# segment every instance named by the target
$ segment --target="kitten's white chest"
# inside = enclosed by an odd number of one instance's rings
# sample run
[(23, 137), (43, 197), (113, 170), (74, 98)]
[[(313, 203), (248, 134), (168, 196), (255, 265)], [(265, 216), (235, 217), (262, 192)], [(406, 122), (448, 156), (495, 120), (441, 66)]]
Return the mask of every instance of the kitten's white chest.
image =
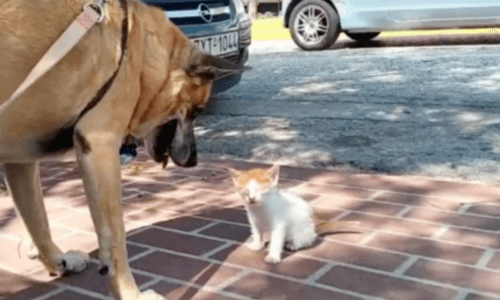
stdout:
[(249, 214), (249, 218), (252, 218), (255, 225), (259, 230), (262, 233), (266, 233), (270, 232), (271, 228), (270, 224), (271, 224), (269, 213), (264, 206), (260, 206), (256, 207), (250, 208), (248, 210)]

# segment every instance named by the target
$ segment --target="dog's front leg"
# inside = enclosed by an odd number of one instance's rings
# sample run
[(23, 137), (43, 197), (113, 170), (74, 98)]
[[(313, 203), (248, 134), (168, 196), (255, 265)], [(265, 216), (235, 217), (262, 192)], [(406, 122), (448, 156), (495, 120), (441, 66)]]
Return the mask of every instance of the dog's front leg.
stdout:
[(119, 148), (121, 140), (108, 133), (98, 133), (86, 134), (76, 128), (74, 137), (78, 160), (82, 170), (83, 180), (90, 210), (99, 241), (101, 266), (99, 273), (108, 277), (108, 288), (116, 299), (124, 300), (149, 299), (165, 299), (152, 292), (141, 294), (132, 276), (128, 265), (125, 241), (125, 233), (121, 207), (120, 167)]
[(32, 163), (5, 163), (4, 167), (7, 180), (13, 199), (20, 214), (37, 249), (30, 249), (34, 250), (31, 258), (37, 257), (45, 266), (51, 275), (54, 275), (71, 272), (81, 272), (87, 267), (88, 255), (82, 252), (74, 251), (70, 251), (63, 253), (54, 243), (51, 237), (48, 220), (42, 196), (38, 167), (37, 163)]

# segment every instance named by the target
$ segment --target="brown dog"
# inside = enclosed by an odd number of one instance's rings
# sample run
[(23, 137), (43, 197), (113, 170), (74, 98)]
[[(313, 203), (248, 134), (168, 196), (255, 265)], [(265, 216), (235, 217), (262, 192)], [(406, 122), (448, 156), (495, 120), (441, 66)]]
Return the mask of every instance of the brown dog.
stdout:
[(108, 0), (104, 21), (92, 27), (80, 42), (56, 65), (13, 102), (5, 103), (43, 54), (76, 17), (90, 0), (1, 0), (0, 5), (0, 160), (4, 165), (7, 180), (15, 203), (38, 251), (38, 257), (51, 273), (78, 272), (86, 267), (85, 256), (77, 252), (62, 253), (52, 240), (41, 194), (37, 160), (48, 155), (59, 153), (75, 147), (79, 164), (82, 171), (85, 190), (100, 246), (101, 274), (107, 273), (110, 291), (116, 299), (164, 299), (153, 292), (140, 293), (130, 273), (126, 258), (125, 236), (120, 204), (121, 195), (119, 154), (118, 150), (125, 136), (146, 137), (149, 152), (156, 161), (165, 161), (170, 157), (179, 166), (192, 166), (196, 164), (196, 156), (192, 120), (208, 100), (212, 82), (218, 72), (242, 72), (242, 68), (224, 60), (202, 53), (172, 24), (167, 20), (161, 10), (147, 6), (137, 0)]

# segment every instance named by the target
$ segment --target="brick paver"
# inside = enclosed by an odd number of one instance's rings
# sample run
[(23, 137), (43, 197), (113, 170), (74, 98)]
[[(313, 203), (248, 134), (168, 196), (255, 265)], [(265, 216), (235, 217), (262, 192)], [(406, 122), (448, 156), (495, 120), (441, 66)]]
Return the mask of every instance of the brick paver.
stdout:
[[(250, 233), (245, 211), (226, 171), (227, 166), (240, 169), (269, 166), (264, 164), (224, 160), (201, 160), (197, 168), (185, 169), (169, 166), (165, 171), (141, 151), (136, 161), (123, 169), (123, 207), (127, 238), (128, 255), (133, 274), (141, 289), (153, 289), (171, 299), (219, 300), (244, 299), (341, 299), (422, 299), (485, 300), (500, 299), (500, 187), (428, 180), (420, 177), (388, 176), (373, 174), (347, 174), (323, 170), (282, 166), (279, 187), (292, 190), (306, 199), (313, 208), (318, 221), (360, 221), (357, 225), (338, 229), (321, 235), (311, 248), (293, 252), (284, 251), (282, 263), (270, 266), (263, 261), (267, 251), (252, 252), (243, 245)], [(79, 171), (71, 155), (63, 161), (47, 160), (41, 163), (42, 183), (54, 241), (65, 251), (74, 248), (91, 253), (92, 261), (87, 270), (80, 274), (58, 278), (49, 277), (40, 262), (28, 260), (24, 251), (18, 252), (22, 227), (3, 186), (3, 176), (0, 172), (0, 299), (108, 299), (103, 277), (97, 274), (97, 241), (79, 177)]]

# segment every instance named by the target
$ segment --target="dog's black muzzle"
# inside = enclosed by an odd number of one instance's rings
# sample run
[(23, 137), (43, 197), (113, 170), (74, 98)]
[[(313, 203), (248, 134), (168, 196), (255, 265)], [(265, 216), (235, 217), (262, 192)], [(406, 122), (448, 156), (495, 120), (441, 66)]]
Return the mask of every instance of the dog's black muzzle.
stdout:
[(158, 127), (150, 133), (146, 139), (146, 144), (148, 152), (153, 159), (157, 162), (162, 162), (164, 167), (167, 165), (169, 157), (173, 160), (176, 165), (183, 167), (194, 167), (197, 163), (197, 156), (196, 147), (192, 122), (188, 120), (183, 121), (179, 120), (173, 120)]

